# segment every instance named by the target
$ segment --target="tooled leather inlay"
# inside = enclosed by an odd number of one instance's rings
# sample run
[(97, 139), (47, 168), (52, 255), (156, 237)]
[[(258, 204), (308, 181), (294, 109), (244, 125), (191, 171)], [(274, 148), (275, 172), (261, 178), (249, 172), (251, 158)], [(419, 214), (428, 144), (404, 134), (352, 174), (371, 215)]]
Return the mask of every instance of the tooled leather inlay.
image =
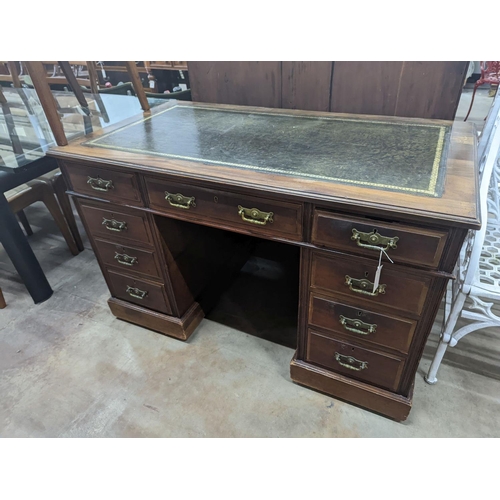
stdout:
[(223, 110), (200, 106), (176, 105), (164, 111), (89, 141), (85, 145), (194, 161), (212, 164), (335, 182), (436, 197), (441, 195), (443, 182), (450, 127), (404, 121), (392, 122), (381, 119), (367, 120), (330, 117), (303, 116), (265, 112), (246, 112), (242, 110)]

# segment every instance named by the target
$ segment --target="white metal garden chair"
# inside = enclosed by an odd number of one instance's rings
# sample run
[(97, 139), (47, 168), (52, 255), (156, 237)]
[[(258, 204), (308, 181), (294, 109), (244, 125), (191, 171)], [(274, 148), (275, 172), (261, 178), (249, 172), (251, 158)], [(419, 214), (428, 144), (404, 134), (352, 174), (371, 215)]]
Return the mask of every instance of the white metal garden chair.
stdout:
[[(447, 348), (455, 346), (460, 339), (474, 331), (491, 327), (500, 327), (500, 317), (491, 312), (494, 302), (500, 302), (500, 211), (498, 185), (500, 178), (500, 98), (496, 98), (491, 109), (479, 141), (478, 149), (480, 184), (480, 205), (482, 225), (480, 230), (469, 232), (464, 243), (454, 273), (457, 279), (450, 282), (445, 297), (445, 308), (441, 339), (425, 380), (430, 384), (435, 384), (437, 380), (436, 375)], [(455, 329), (459, 317), (469, 320), (465, 326)], [(471, 298), (472, 304), (469, 308), (464, 309), (466, 298)]]

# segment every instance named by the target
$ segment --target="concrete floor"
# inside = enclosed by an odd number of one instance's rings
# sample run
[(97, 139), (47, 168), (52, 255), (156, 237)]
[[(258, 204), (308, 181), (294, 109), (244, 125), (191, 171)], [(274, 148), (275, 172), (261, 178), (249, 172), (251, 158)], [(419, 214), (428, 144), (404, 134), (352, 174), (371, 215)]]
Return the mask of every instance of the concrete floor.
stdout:
[[(35, 232), (30, 241), (54, 290), (54, 296), (44, 304), (34, 305), (4, 251), (0, 247), (0, 284), (9, 307), (0, 311), (0, 437), (500, 437), (500, 337), (498, 328), (472, 333), (448, 352), (440, 369), (438, 385), (430, 386), (423, 381), (437, 342), (437, 323), (426, 347), (416, 379), (413, 408), (407, 421), (398, 423), (294, 384), (289, 377), (289, 363), (294, 350), (205, 318), (187, 344), (115, 319), (106, 305), (108, 291), (86, 238), (85, 251), (73, 258), (46, 210), (36, 205), (26, 211)], [(472, 118), (481, 126), (490, 100), (484, 91), (475, 104)], [(457, 116), (464, 116), (472, 93), (466, 89)]]

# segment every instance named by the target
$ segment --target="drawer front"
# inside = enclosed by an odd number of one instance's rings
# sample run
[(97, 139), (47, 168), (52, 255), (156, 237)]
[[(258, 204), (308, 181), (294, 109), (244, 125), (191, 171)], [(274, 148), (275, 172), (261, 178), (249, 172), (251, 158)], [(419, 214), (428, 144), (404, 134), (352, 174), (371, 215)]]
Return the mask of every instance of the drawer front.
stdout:
[[(314, 251), (312, 262), (311, 286), (331, 292), (346, 297), (359, 303), (361, 307), (372, 307), (377, 304), (393, 308), (397, 310), (411, 313), (420, 316), (432, 279), (426, 276), (414, 274), (401, 270), (394, 270), (391, 263), (385, 263), (381, 274), (379, 288), (385, 286), (384, 293), (379, 293), (375, 296), (371, 295), (373, 288), (363, 288), (363, 284), (358, 284), (353, 280), (368, 280), (373, 283), (378, 262), (358, 257), (351, 257), (336, 255), (332, 257)], [(352, 279), (348, 284), (348, 277)]]
[(97, 239), (94, 240), (97, 252), (102, 262), (107, 266), (112, 266), (121, 269), (126, 272), (132, 271), (153, 277), (160, 277), (159, 267), (157, 264), (153, 251), (144, 250), (115, 243), (108, 242)]
[(122, 172), (105, 168), (85, 166), (81, 164), (65, 163), (65, 169), (69, 176), (73, 191), (78, 193), (111, 201), (125, 203), (138, 206), (144, 206), (138, 186), (138, 179), (136, 174)]
[(416, 321), (373, 312), (362, 308), (357, 308), (340, 303), (332, 299), (311, 294), (309, 312), (309, 324), (329, 330), (334, 334), (339, 333), (347, 335), (358, 341), (381, 345), (407, 353), (416, 327)]
[(357, 379), (393, 391), (397, 390), (404, 363), (403, 359), (355, 346), (338, 340), (327, 338), (309, 330), (308, 335), (306, 361), (327, 368), (351, 378)]
[(110, 284), (110, 291), (114, 297), (154, 310), (168, 314), (172, 313), (170, 305), (165, 292), (164, 285), (150, 282), (127, 275), (116, 272), (108, 268), (107, 273)]
[(138, 242), (142, 243), (151, 244), (151, 237), (145, 215), (136, 212), (138, 215), (133, 215), (119, 207), (115, 210), (111, 209), (108, 204), (104, 205), (105, 209), (96, 204), (88, 204), (80, 202), (81, 210), (89, 232), (94, 236), (100, 236), (109, 240), (118, 241)]
[(291, 203), (216, 190), (158, 180), (153, 178), (145, 178), (146, 182), (150, 207), (178, 218), (200, 222), (204, 222), (215, 226), (223, 224), (242, 231), (264, 237), (275, 237), (298, 241), (302, 240), (302, 205), (297, 203)]
[(401, 225), (340, 216), (324, 211), (316, 210), (314, 214), (312, 232), (312, 243), (321, 246), (378, 258), (380, 254), (378, 248), (383, 247), (394, 262), (407, 263), (437, 268), (439, 264), (447, 238), (447, 232)]

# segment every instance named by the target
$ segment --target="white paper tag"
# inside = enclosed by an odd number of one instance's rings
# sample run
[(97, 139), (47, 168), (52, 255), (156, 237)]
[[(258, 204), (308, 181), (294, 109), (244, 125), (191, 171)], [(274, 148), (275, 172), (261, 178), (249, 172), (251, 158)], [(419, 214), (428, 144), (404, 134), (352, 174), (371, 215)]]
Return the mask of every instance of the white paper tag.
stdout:
[(383, 265), (379, 265), (376, 272), (375, 277), (373, 289), (373, 293), (375, 293), (378, 287), (380, 280), (381, 272)]
[(380, 280), (381, 271), (383, 266), (381, 263), (383, 253), (385, 253), (383, 249), (381, 249), (379, 257), (379, 261), (375, 276), (373, 289), (371, 293), (375, 293), (378, 287)]
[(154, 88), (155, 86), (155, 82), (154, 80), (150, 80), (149, 82), (149, 86), (150, 88)]

